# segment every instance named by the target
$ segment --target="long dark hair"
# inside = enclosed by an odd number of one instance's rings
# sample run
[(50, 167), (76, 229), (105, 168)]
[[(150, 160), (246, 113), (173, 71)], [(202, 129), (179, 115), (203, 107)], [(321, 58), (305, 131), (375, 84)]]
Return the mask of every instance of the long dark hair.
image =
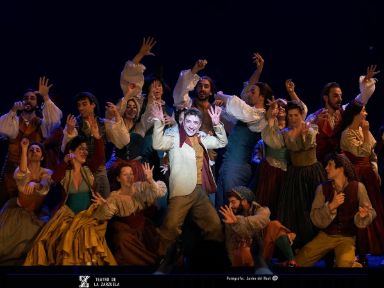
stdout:
[(341, 133), (352, 123), (355, 116), (359, 114), (362, 110), (364, 106), (361, 102), (355, 100), (351, 100), (353, 101), (350, 101), (342, 115), (342, 121), (340, 127), (340, 133)]
[[(199, 82), (202, 80), (206, 80), (210, 83), (211, 91), (212, 95), (210, 95), (209, 99), (210, 103), (212, 101), (213, 103), (214, 98), (213, 96), (216, 92), (216, 85), (214, 81), (211, 77), (207, 76), (201, 76)], [(197, 95), (197, 86), (199, 85), (196, 85), (194, 90), (195, 98)]]

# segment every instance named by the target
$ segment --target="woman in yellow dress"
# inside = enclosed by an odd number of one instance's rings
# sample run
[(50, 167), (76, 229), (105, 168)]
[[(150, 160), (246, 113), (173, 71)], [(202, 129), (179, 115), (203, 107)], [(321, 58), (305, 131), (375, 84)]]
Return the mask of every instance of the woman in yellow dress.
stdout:
[[(92, 204), (93, 199), (98, 193), (93, 191), (94, 178), (92, 172), (96, 171), (99, 166), (103, 164), (104, 144), (99, 132), (98, 126), (95, 120), (90, 120), (89, 126), (95, 142), (95, 157), (86, 163), (86, 159), (88, 154), (87, 145), (83, 137), (77, 136), (70, 141), (67, 145), (64, 160), (55, 170), (52, 178), (57, 184), (61, 186), (63, 194), (62, 203), (57, 211), (40, 233), (27, 257), (24, 265), (116, 265), (116, 262), (106, 243), (105, 234), (107, 222), (98, 220), (92, 216), (98, 204)], [(67, 121), (73, 121), (73, 117), (68, 116)]]

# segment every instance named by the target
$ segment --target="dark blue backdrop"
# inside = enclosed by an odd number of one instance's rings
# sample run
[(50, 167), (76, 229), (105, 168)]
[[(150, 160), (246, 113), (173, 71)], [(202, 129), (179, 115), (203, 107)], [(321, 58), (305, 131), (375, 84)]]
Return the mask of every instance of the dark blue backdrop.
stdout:
[[(78, 91), (91, 90), (103, 103), (107, 100), (115, 101), (120, 96), (119, 75), (125, 61), (133, 57), (141, 45), (142, 37), (150, 35), (155, 37), (158, 42), (153, 51), (157, 57), (146, 57), (143, 61), (149, 73), (160, 66), (164, 67), (164, 77), (172, 88), (180, 70), (191, 67), (197, 58), (206, 58), (209, 64), (204, 72), (213, 77), (222, 91), (238, 95), (244, 80), (248, 79), (254, 68), (251, 59), (253, 51), (261, 52), (265, 60), (265, 68), (261, 80), (270, 83), (277, 97), (284, 96), (284, 80), (291, 77), (296, 84), (297, 91), (312, 112), (320, 106), (320, 90), (326, 82), (337, 81), (342, 85), (345, 103), (358, 93), (358, 76), (364, 73), (368, 64), (377, 63), (384, 71), (383, 54), (383, 10), (379, 8), (379, 1), (366, 1), (359, 3), (331, 3), (337, 1), (276, 1), (208, 0), (180, 1), (173, 3), (166, 1), (104, 1), (95, 5), (95, 1), (0, 1), (0, 71), (1, 99), (0, 114), (6, 113), (27, 87), (36, 87), (39, 75), (47, 75), (54, 85), (52, 92), (54, 101), (61, 106), (65, 114), (76, 111), (72, 98)], [(367, 107), (373, 133), (383, 121), (381, 109), (384, 84), (379, 80), (376, 92)], [(383, 79), (384, 72), (378, 78)]]

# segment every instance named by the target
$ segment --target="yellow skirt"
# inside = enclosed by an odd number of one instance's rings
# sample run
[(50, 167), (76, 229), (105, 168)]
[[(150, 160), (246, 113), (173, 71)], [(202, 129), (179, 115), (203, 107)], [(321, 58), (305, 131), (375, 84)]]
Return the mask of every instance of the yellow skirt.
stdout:
[(92, 217), (93, 212), (97, 206), (92, 204), (88, 209), (75, 215), (68, 206), (63, 205), (44, 227), (37, 238), (24, 263), (25, 266), (42, 265), (118, 265), (106, 243), (105, 236), (107, 221), (100, 221)]

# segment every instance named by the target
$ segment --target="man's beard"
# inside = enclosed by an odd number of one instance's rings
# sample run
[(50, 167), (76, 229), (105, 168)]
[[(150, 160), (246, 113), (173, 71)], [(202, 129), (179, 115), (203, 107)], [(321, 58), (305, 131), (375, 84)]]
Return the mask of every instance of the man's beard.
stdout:
[(244, 211), (244, 208), (242, 204), (240, 204), (239, 207), (234, 210), (233, 211), (235, 215), (243, 215)]
[(197, 97), (198, 99), (202, 101), (204, 101), (209, 99), (210, 95), (204, 94), (199, 94), (198, 92)]
[(32, 108), (24, 109), (21, 111), (24, 113), (32, 114), (32, 113), (37, 111), (39, 109), (36, 107), (30, 107)]
[(329, 105), (332, 109), (336, 110), (340, 109), (341, 105), (341, 102), (337, 102), (339, 103), (329, 103)]

